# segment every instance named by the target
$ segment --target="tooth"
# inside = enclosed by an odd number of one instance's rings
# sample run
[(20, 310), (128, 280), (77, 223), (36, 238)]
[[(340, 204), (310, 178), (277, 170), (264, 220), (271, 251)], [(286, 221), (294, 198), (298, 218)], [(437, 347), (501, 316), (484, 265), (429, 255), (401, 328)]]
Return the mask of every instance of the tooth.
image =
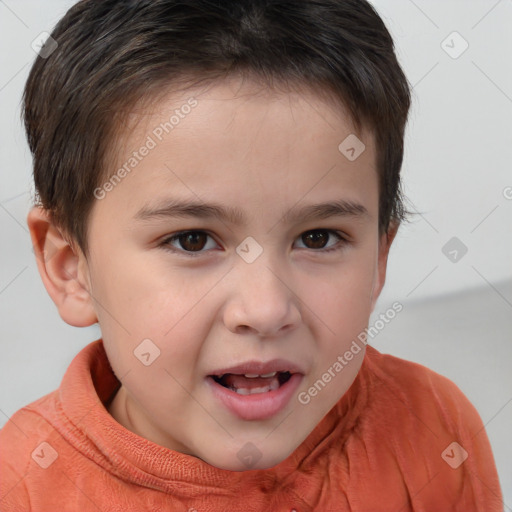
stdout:
[(249, 395), (258, 393), (262, 393), (270, 391), (270, 386), (263, 386), (265, 387), (252, 388), (254, 389), (240, 388), (236, 389), (236, 393), (243, 395)]
[(273, 379), (270, 385), (270, 390), (272, 391), (278, 389), (280, 386), (278, 379)]
[(258, 375), (260, 374), (245, 374), (243, 375), (247, 378), (255, 378), (259, 377), (266, 378), (274, 377), (275, 376), (277, 372), (272, 372), (270, 373), (264, 374)]
[(271, 389), (270, 388), (269, 386), (263, 386), (265, 387), (260, 387), (251, 389), (250, 392), (254, 394), (258, 393), (262, 393), (267, 392)]

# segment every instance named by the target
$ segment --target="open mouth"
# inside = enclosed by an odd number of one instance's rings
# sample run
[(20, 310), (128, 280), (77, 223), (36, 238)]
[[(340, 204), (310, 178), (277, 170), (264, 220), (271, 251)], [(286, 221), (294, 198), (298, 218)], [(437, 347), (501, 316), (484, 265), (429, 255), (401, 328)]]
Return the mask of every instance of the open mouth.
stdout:
[(285, 383), (290, 379), (292, 375), (288, 370), (284, 372), (274, 372), (262, 375), (248, 374), (241, 375), (237, 374), (227, 373), (220, 376), (216, 375), (209, 375), (213, 380), (222, 386), (241, 395), (250, 395), (260, 393), (265, 393), (279, 389)]
[[(244, 421), (262, 421), (273, 417), (285, 408), (300, 385), (304, 377), (304, 373), (291, 362), (275, 360), (273, 362), (265, 364), (252, 363), (230, 368), (216, 370), (206, 378), (215, 399), (233, 414)], [(272, 371), (272, 366), (276, 367), (278, 364), (282, 370)]]

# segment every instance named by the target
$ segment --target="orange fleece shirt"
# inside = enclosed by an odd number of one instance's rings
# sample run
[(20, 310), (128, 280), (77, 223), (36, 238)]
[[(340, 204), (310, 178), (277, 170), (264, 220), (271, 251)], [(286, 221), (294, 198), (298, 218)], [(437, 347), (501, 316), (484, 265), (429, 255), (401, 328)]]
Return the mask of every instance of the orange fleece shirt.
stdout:
[(216, 468), (195, 457), (162, 447), (129, 431), (114, 420), (105, 407), (121, 385), (111, 370), (101, 339), (88, 345), (72, 361), (58, 389), (16, 412), (0, 432), (0, 511), (5, 512), (95, 512), (99, 511), (262, 512), (375, 512), (440, 512), (457, 511), (502, 512), (503, 502), (492, 452), (480, 416), (455, 384), (423, 366), (381, 353), (368, 345), (362, 367), (352, 386), (296, 450), (286, 459), (271, 469), (233, 472)]

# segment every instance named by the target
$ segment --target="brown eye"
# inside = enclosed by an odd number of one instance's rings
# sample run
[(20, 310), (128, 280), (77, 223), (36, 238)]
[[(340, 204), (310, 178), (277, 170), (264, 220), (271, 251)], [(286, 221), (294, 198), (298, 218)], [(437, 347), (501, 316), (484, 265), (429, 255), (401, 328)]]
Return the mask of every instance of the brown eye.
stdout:
[[(199, 256), (204, 253), (208, 253), (210, 249), (218, 247), (212, 236), (203, 231), (184, 231), (168, 237), (161, 242), (160, 246), (169, 251), (185, 256)], [(303, 244), (305, 248), (320, 253), (327, 253), (343, 249), (349, 242), (336, 231), (329, 229), (315, 229), (303, 233), (297, 240)], [(209, 238), (211, 242), (208, 246)]]
[(193, 256), (201, 254), (207, 245), (208, 243), (208, 239), (212, 237), (203, 231), (186, 231), (174, 235), (164, 240), (161, 245), (166, 248), (174, 252), (179, 252)]
[[(305, 248), (313, 250), (315, 252), (322, 253), (326, 253), (343, 249), (348, 243), (347, 239), (337, 232), (330, 229), (316, 229), (314, 230), (309, 230), (301, 235), (298, 240), (304, 244)], [(334, 243), (330, 242), (331, 239)]]
[(313, 230), (315, 231), (310, 231), (302, 235), (302, 241), (310, 248), (315, 249), (319, 249), (323, 248), (329, 239), (329, 235), (326, 231), (322, 230)]
[(205, 247), (207, 235), (203, 233), (197, 232), (190, 232), (192, 233), (183, 234), (178, 237), (178, 239), (182, 248), (188, 251), (198, 251)]

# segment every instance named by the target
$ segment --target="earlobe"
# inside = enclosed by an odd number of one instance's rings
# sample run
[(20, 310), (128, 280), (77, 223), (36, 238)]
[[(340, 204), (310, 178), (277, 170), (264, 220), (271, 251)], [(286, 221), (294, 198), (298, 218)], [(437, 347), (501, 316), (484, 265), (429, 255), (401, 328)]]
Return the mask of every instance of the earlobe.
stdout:
[(80, 250), (77, 255), (73, 248), (52, 221), (47, 211), (39, 207), (33, 207), (27, 216), (27, 220), (37, 265), (45, 288), (57, 307), (61, 317), (66, 323), (78, 327), (90, 326), (98, 321), (93, 305), (92, 298), (89, 291), (88, 268), (84, 255)]

